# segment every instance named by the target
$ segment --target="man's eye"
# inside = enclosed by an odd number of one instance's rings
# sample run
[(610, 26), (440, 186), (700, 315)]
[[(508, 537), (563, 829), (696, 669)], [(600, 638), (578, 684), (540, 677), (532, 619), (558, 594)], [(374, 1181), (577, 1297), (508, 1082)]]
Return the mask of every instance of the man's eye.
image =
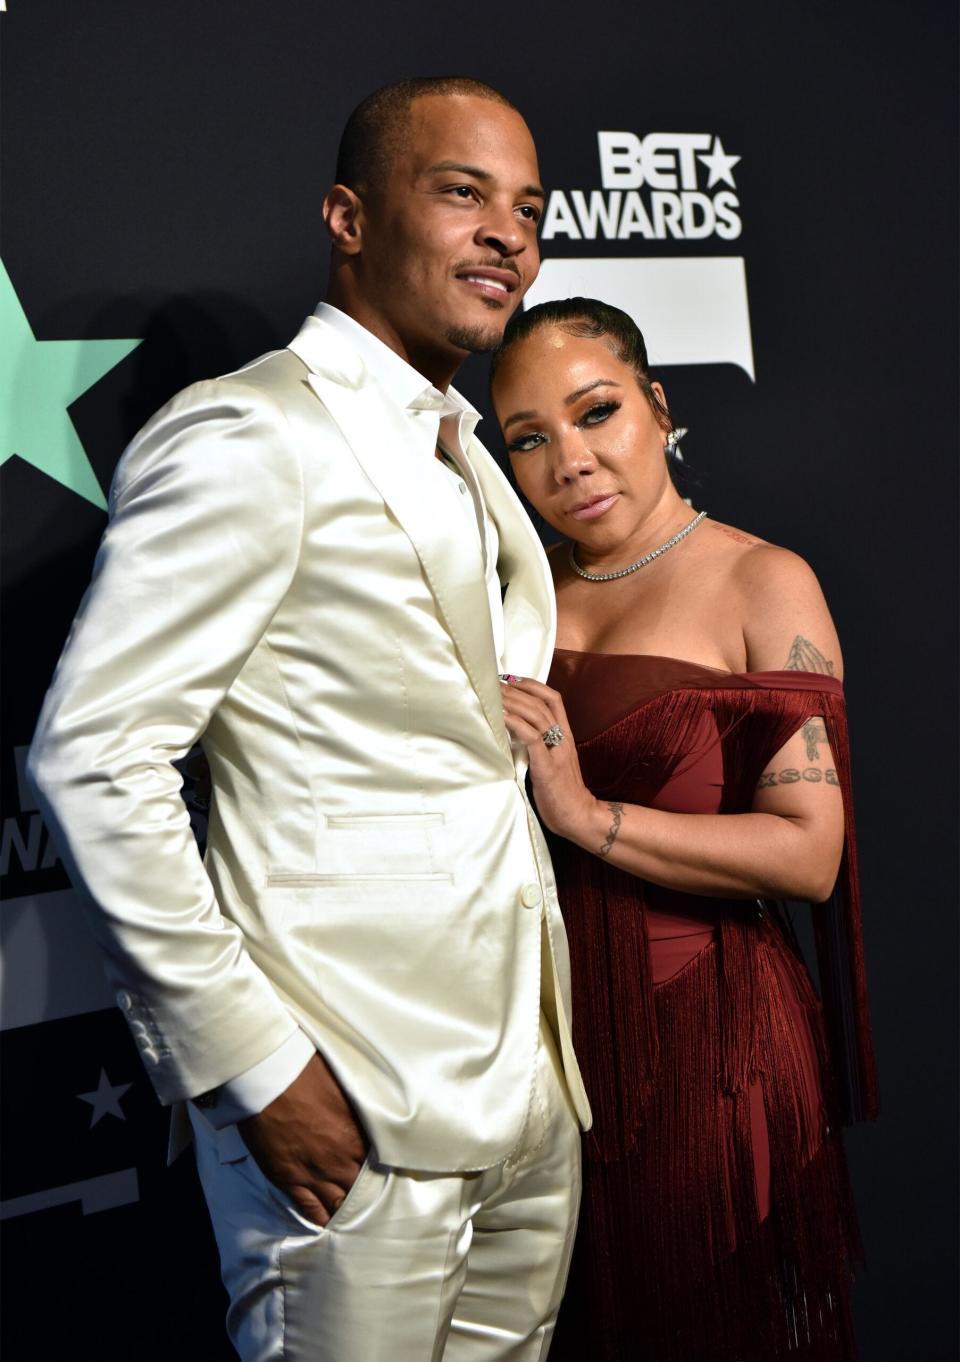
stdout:
[(452, 186), (449, 192), (461, 198), (466, 199), (475, 197), (475, 191), (471, 186), (463, 185)]
[(508, 445), (508, 452), (530, 452), (544, 442), (544, 436), (536, 432), (532, 432), (518, 437)]
[(537, 207), (528, 204), (519, 206), (517, 211), (527, 220), (535, 224), (539, 222), (541, 217), (541, 212)]
[(613, 402), (592, 405), (581, 419), (581, 424), (586, 425), (600, 424), (620, 408), (620, 403)]

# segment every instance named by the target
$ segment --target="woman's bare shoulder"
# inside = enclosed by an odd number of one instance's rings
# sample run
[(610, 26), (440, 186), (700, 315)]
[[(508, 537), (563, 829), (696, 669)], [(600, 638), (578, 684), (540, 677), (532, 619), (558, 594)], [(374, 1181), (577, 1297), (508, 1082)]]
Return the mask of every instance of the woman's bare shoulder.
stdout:
[(816, 574), (803, 557), (791, 550), (750, 536), (743, 536), (750, 539), (732, 564), (728, 580), (739, 605), (750, 670), (802, 670), (842, 676), (842, 661), (839, 642), (829, 609)]
[(731, 564), (731, 571), (737, 585), (747, 595), (756, 599), (759, 604), (786, 593), (792, 596), (799, 594), (822, 598), (822, 592), (815, 573), (807, 561), (793, 550), (759, 539), (752, 539)]
[(794, 552), (765, 540), (747, 530), (708, 518), (703, 522), (703, 529), (711, 532), (704, 535), (704, 549), (711, 556), (717, 569), (728, 574), (729, 583), (744, 591), (764, 593), (786, 589), (794, 590), (804, 584), (818, 586), (814, 574), (804, 559)]
[(714, 551), (726, 553), (732, 561), (742, 556), (745, 551), (761, 546), (771, 547), (758, 536), (742, 529), (708, 517), (703, 521), (703, 530), (708, 532), (704, 537)]

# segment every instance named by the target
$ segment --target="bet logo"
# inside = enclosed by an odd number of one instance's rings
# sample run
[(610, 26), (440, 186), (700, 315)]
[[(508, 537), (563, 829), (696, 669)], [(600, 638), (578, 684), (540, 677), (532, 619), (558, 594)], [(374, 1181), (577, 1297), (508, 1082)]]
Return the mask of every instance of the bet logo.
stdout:
[[(596, 297), (628, 312), (644, 332), (652, 365), (733, 363), (755, 381), (755, 375), (744, 257), (727, 254), (691, 254), (672, 256), (655, 253), (659, 243), (672, 241), (728, 243), (740, 239), (743, 227), (734, 171), (742, 157), (727, 153), (719, 136), (712, 133), (598, 131), (597, 136), (600, 187), (552, 190), (546, 207), (541, 235), (543, 242), (571, 242), (571, 253), (547, 258), (525, 299), (527, 305), (574, 296)], [(578, 254), (585, 242), (606, 243), (603, 255)], [(648, 247), (645, 254), (637, 255), (638, 238)]]

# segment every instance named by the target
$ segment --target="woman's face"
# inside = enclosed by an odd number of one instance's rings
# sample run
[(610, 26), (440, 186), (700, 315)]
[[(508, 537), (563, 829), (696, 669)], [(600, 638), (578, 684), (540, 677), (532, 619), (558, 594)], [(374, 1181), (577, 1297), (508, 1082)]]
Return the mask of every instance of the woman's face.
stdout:
[[(518, 486), (537, 511), (560, 533), (601, 553), (629, 540), (665, 496), (673, 494), (663, 450), (666, 432), (630, 366), (614, 354), (605, 338), (576, 337), (557, 327), (543, 326), (505, 352), (496, 374), (492, 396)], [(663, 401), (662, 389), (654, 383), (653, 389)]]

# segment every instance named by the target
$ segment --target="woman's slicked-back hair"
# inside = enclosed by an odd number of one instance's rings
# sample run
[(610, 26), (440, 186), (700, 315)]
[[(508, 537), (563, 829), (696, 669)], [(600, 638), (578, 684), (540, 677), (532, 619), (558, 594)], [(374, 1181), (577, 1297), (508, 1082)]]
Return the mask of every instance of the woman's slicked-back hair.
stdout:
[(607, 340), (616, 356), (633, 369), (639, 385), (653, 408), (659, 422), (666, 429), (672, 428), (672, 419), (668, 410), (651, 385), (646, 344), (640, 329), (629, 315), (617, 307), (595, 299), (574, 297), (566, 299), (544, 302), (514, 315), (506, 326), (502, 342), (493, 355), (490, 374), (492, 382), (503, 357), (510, 348), (545, 326), (554, 326), (574, 336)]
[(388, 173), (391, 160), (403, 146), (409, 133), (411, 104), (423, 96), (467, 96), (486, 99), (515, 110), (515, 106), (497, 90), (483, 82), (469, 77), (423, 77), (403, 80), (378, 89), (362, 100), (349, 116), (341, 137), (334, 180), (362, 195), (382, 185)]

